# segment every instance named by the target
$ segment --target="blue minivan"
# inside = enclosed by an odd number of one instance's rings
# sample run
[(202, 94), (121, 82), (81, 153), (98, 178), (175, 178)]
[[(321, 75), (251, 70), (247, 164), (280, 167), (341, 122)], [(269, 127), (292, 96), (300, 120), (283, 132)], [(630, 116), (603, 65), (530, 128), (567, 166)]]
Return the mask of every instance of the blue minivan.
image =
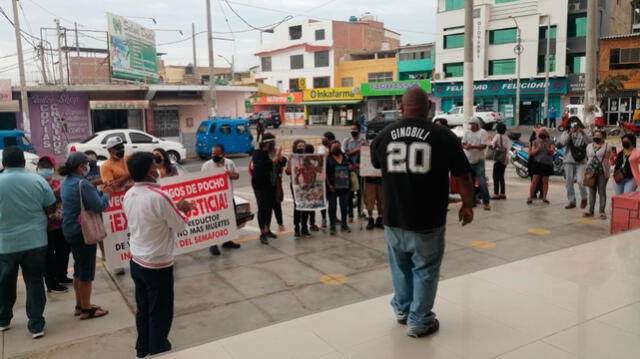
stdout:
[(249, 126), (249, 122), (244, 119), (233, 119), (218, 117), (214, 117), (201, 123), (197, 131), (196, 152), (201, 159), (209, 159), (214, 145), (220, 144), (224, 146), (226, 153), (246, 153), (252, 155), (254, 148), (252, 143), (253, 139)]
[(27, 132), (20, 130), (0, 130), (0, 149), (4, 149), (10, 146), (16, 146), (20, 147), (23, 151), (35, 153), (35, 148), (31, 143), (28, 136)]

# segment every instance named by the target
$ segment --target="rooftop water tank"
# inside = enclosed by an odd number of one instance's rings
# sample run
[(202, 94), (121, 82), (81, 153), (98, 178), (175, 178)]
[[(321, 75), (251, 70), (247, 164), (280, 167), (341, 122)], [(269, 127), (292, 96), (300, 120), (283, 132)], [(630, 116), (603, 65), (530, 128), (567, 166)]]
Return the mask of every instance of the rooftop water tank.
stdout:
[(355, 16), (350, 16), (349, 18), (349, 22), (357, 22), (358, 20), (359, 19)]

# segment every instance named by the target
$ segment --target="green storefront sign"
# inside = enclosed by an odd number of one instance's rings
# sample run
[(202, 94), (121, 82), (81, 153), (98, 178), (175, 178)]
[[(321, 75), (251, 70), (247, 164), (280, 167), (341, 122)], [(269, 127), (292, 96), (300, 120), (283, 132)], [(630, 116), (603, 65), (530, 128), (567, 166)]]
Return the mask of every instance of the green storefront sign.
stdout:
[[(515, 96), (517, 88), (516, 81), (488, 81), (484, 82), (474, 82), (474, 96)], [(463, 83), (439, 83), (434, 85), (434, 95), (437, 97), (462, 97), (464, 88)], [(520, 86), (522, 96), (544, 95), (545, 89), (545, 79), (537, 79), (535, 80), (522, 80)], [(568, 87), (568, 83), (566, 78), (557, 78), (549, 80), (549, 94), (563, 94), (567, 93)]]
[(109, 58), (111, 66), (112, 77), (128, 80), (150, 82), (155, 83), (159, 81), (155, 40), (155, 31), (141, 26), (123, 17), (107, 13), (108, 25), (108, 36)]
[(363, 83), (361, 86), (361, 92), (363, 96), (382, 96), (403, 95), (406, 90), (411, 88), (418, 87), (424, 89), (427, 93), (431, 93), (431, 84), (430, 80), (408, 80), (406, 81), (395, 81), (385, 82)]

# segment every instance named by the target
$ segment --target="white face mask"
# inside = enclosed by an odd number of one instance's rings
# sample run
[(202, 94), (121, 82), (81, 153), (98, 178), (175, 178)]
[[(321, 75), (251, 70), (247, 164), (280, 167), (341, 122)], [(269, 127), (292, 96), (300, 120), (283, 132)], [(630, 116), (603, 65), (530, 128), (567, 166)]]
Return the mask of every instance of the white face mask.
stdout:
[(85, 176), (89, 175), (90, 171), (90, 168), (88, 164), (83, 171), (83, 177), (87, 177)]

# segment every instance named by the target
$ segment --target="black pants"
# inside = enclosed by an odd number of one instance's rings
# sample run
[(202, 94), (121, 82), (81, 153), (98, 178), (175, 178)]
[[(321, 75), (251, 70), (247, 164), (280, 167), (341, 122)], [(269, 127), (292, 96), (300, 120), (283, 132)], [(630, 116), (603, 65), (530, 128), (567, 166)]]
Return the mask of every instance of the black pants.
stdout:
[(171, 344), (168, 339), (172, 323), (174, 306), (174, 287), (173, 267), (157, 269), (150, 269), (140, 266), (132, 260), (130, 263), (131, 275), (135, 285), (135, 295), (137, 308), (136, 317), (136, 326), (138, 334), (136, 345), (137, 357), (157, 354), (171, 350)]
[(274, 200), (273, 211), (274, 214), (278, 225), (283, 225), (283, 214), (282, 209), (281, 202), (275, 201)]
[(503, 194), (504, 195), (506, 191), (505, 182), (505, 175), (506, 165), (500, 162), (494, 162), (493, 172), (494, 192), (495, 195)]
[(70, 248), (63, 234), (62, 229), (55, 229), (57, 230), (48, 231), (47, 234), (48, 243), (47, 250), (47, 260), (45, 276), (45, 281), (48, 287), (49, 286), (60, 283), (58, 282), (67, 277), (68, 271)]
[(294, 230), (297, 232), (301, 230), (305, 232), (308, 231), (308, 227), (309, 215), (312, 212), (306, 211), (301, 211), (295, 210), (295, 204), (294, 207)]
[(343, 226), (347, 225), (348, 202), (349, 202), (350, 190), (338, 190), (335, 192), (327, 191), (327, 195), (329, 204), (329, 214), (330, 224), (333, 228), (336, 224), (337, 220), (337, 206), (339, 200), (341, 215), (341, 222)]
[(270, 226), (272, 218), (273, 209), (275, 204), (275, 191), (271, 190), (262, 190), (254, 189), (254, 191), (258, 207), (258, 223), (261, 230), (266, 227)]

